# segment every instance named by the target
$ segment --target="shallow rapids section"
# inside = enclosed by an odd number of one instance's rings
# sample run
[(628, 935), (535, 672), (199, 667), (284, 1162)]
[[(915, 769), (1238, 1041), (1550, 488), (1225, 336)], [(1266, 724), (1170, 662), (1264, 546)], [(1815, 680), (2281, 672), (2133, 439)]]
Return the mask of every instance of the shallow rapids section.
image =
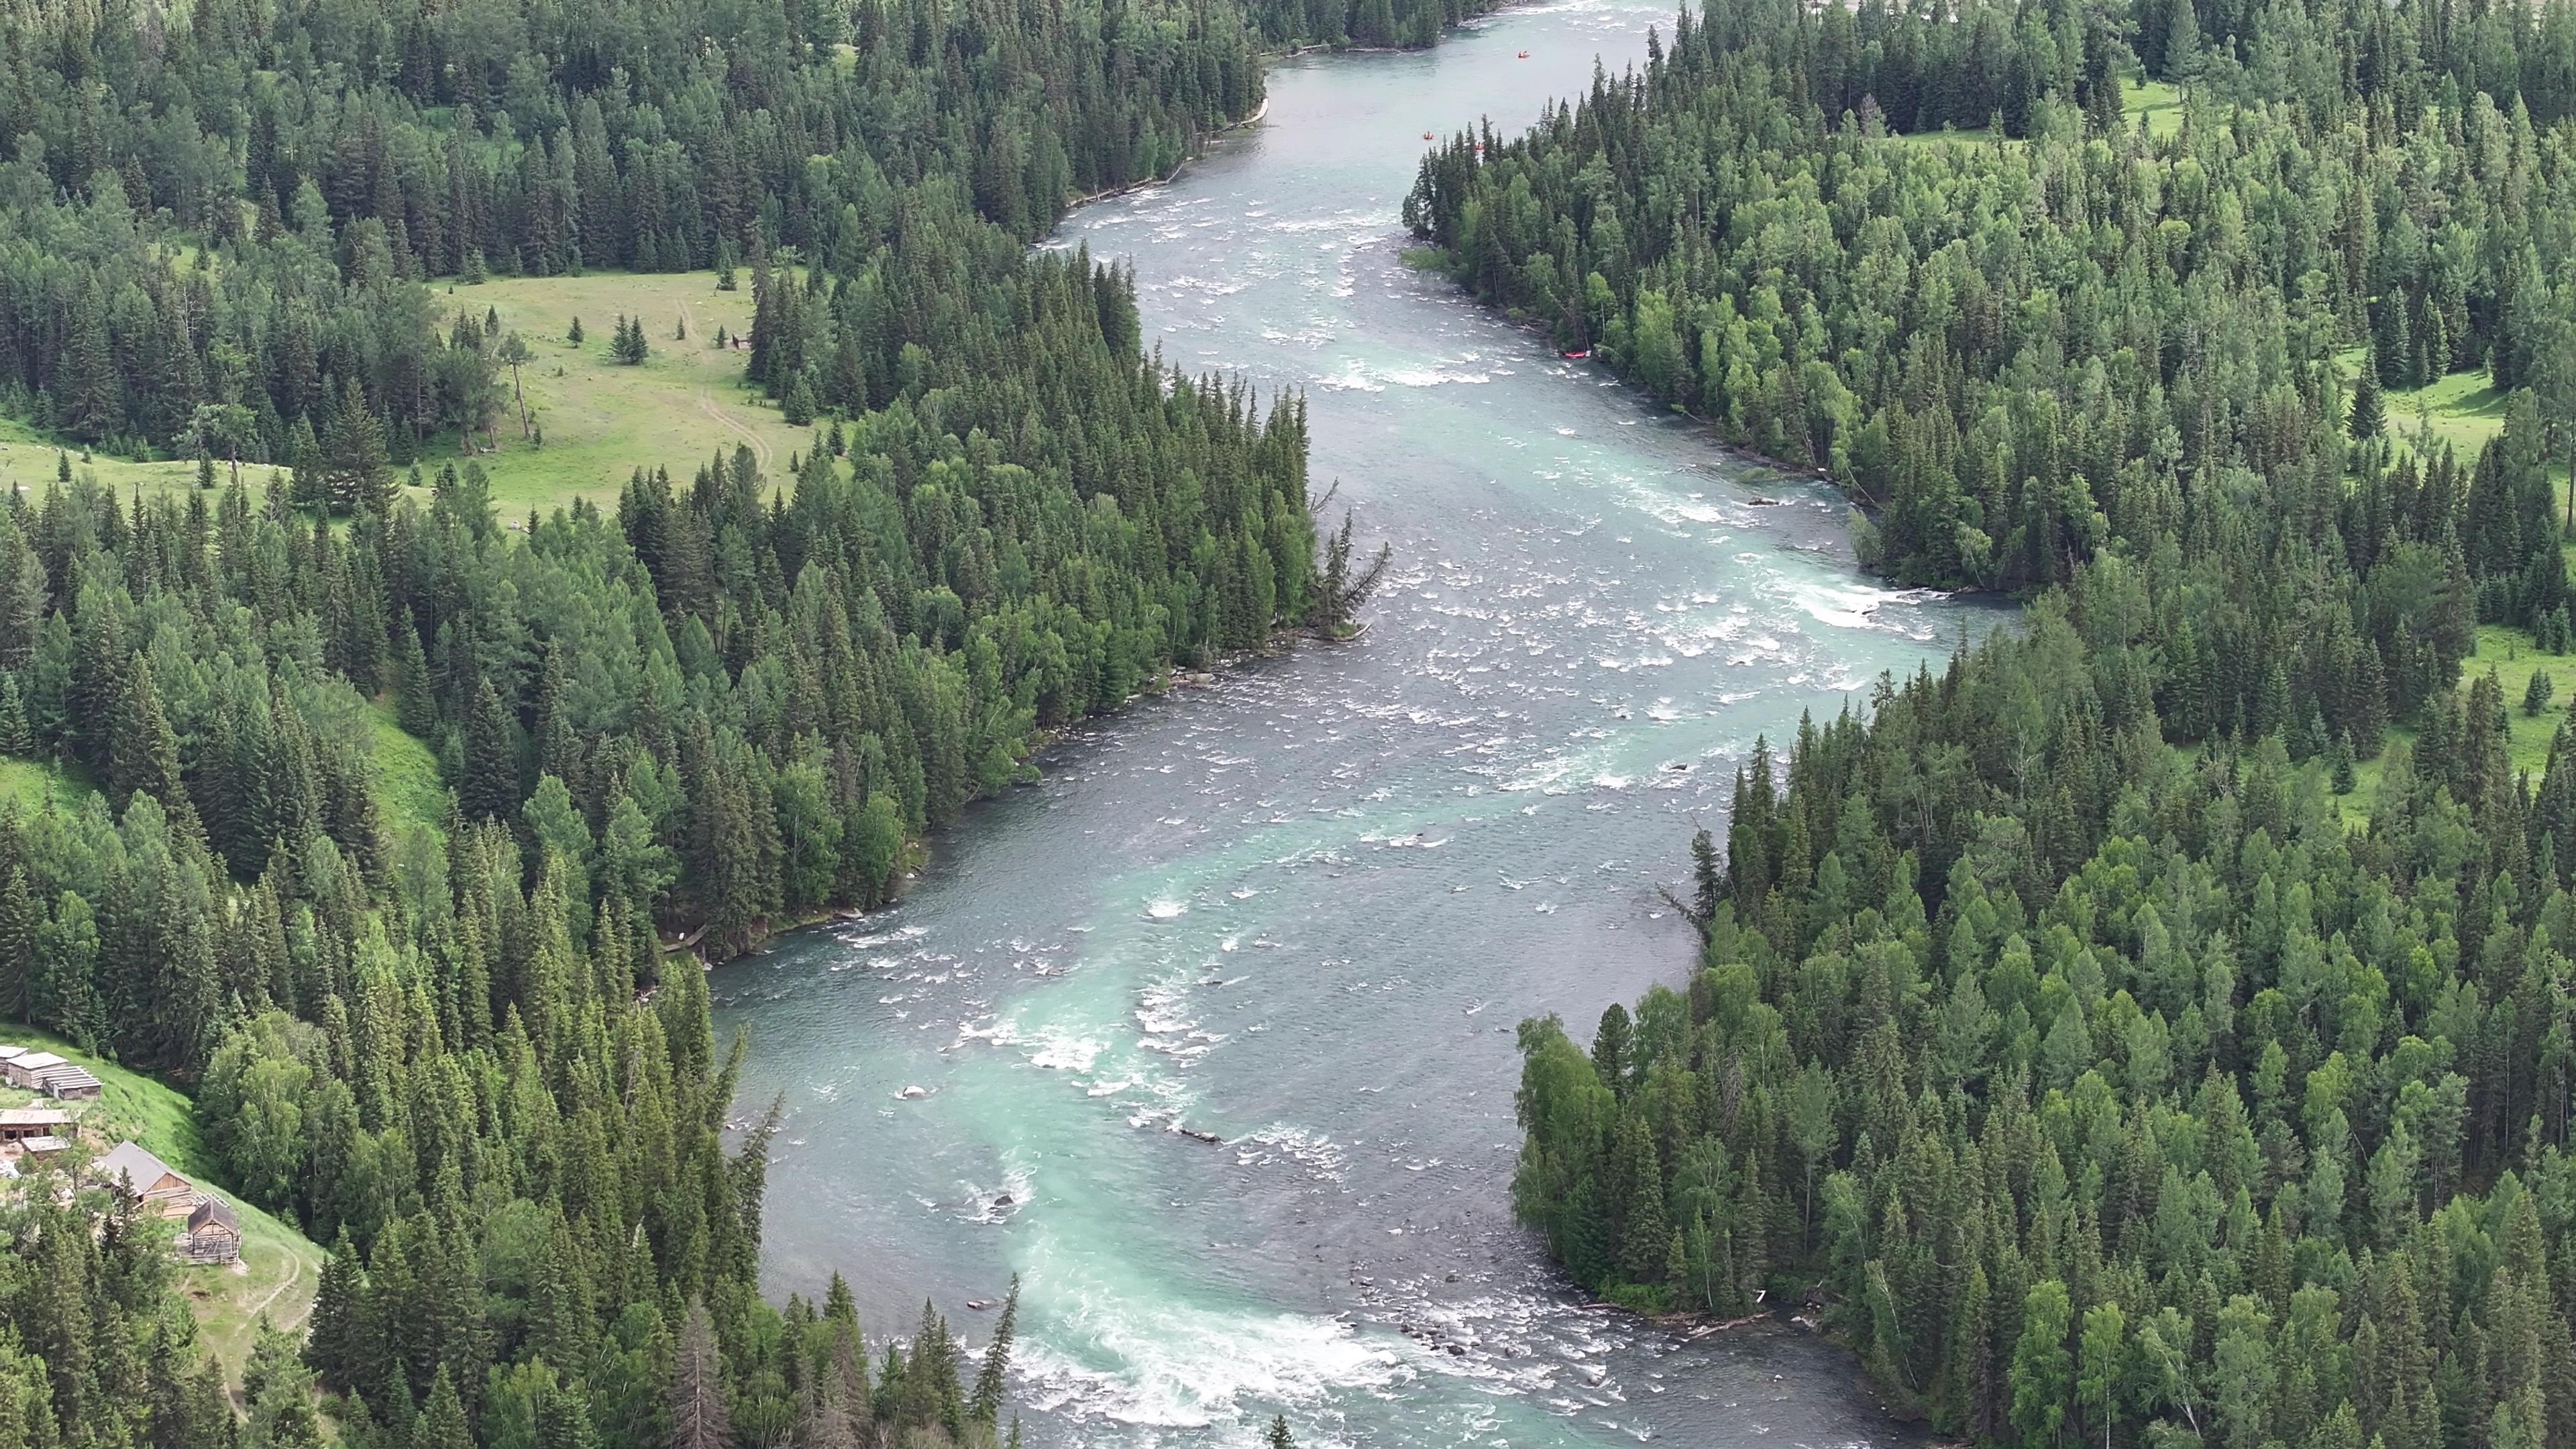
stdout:
[(1543, 102), (1640, 58), (1661, 5), (1577, 0), (1475, 24), (1432, 53), (1303, 59), (1275, 69), (1266, 123), (1229, 137), (1174, 184), (1082, 210), (1054, 242), (1134, 261), (1146, 333), (1173, 363), (1307, 392), (1315, 475), (1398, 560), (1357, 643), (1299, 648), (1101, 721), (1045, 758), (1046, 783), (981, 805), (944, 837), (901, 908), (837, 930), (804, 933), (715, 974), (720, 1030), (750, 1035), (741, 1101), (787, 1103), (768, 1182), (767, 1287), (812, 1293), (843, 1271), (878, 1334), (903, 1329), (930, 1293), (977, 1344), (1013, 1272), (1025, 1283), (1014, 1399), (1033, 1445), (1245, 1445), (1281, 1410), (1307, 1445), (1881, 1444), (1898, 1439), (1844, 1355), (1806, 1338), (1766, 1331), (1684, 1344), (1617, 1314), (1587, 1312), (1508, 1215), (1518, 1019), (1556, 1010), (1583, 1035), (1604, 1004), (1686, 971), (1692, 937), (1654, 892), (1680, 876), (1693, 823), (1721, 825), (1730, 775), (1757, 737), (1857, 703), (1879, 673), (1937, 661), (1994, 614), (1873, 587), (1851, 568), (1838, 500), (1810, 483), (1744, 467), (1688, 427), (1403, 264), (1399, 208), (1428, 130), (1527, 124)]

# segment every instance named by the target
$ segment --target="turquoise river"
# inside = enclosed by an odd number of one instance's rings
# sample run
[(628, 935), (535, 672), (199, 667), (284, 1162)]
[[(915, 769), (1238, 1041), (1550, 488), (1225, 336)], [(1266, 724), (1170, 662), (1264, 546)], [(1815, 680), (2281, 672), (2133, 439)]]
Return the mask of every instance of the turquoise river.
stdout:
[(1641, 59), (1661, 4), (1580, 0), (1524, 8), (1463, 28), (1433, 52), (1301, 58), (1273, 68), (1268, 112), (1167, 185), (1085, 207), (1051, 242), (1133, 262), (1147, 337), (1173, 362), (1308, 397), (1315, 476), (1397, 560), (1357, 643), (1301, 647), (1132, 707), (1048, 751), (1043, 783), (982, 804), (942, 837), (899, 909), (805, 934), (715, 972), (719, 1033), (748, 1033), (744, 1110), (783, 1096), (764, 1238), (768, 1289), (816, 1293), (836, 1268), (850, 1277), (874, 1334), (900, 1331), (929, 1294), (979, 1346), (1012, 1273), (1025, 1283), (1013, 1395), (1032, 1446), (1247, 1446), (1283, 1410), (1305, 1444), (1401, 1446), (1679, 1444), (1824, 1449), (1901, 1440), (1844, 1353), (1784, 1328), (1684, 1340), (1582, 1302), (1509, 1216), (1517, 1021), (1553, 1010), (1585, 1037), (1606, 1002), (1685, 975), (1694, 938), (1655, 891), (1682, 878), (1693, 823), (1721, 824), (1731, 773), (1757, 738), (1860, 701), (1876, 676), (1942, 658), (1983, 611), (1875, 587), (1852, 566), (1839, 502), (1818, 485), (1757, 470), (1404, 262), (1400, 207), (1428, 131), (1527, 125), (1545, 102)]

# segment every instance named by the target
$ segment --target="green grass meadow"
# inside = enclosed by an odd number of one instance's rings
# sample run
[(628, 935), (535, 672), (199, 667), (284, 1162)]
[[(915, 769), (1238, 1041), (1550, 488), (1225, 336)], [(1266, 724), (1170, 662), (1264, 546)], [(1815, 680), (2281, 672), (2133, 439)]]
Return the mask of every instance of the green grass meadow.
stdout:
[[(791, 453), (813, 446), (811, 430), (788, 427), (777, 408), (741, 382), (748, 351), (716, 346), (719, 328), (729, 337), (748, 332), (754, 307), (747, 272), (738, 272), (739, 289), (720, 292), (712, 271), (675, 274), (596, 273), (580, 277), (496, 279), (480, 284), (434, 283), (432, 298), (451, 324), (456, 313), (496, 314), (503, 332), (518, 331), (536, 356), (518, 376), (536, 439), (524, 436), (509, 369), (500, 370), (503, 405), (491, 451), (469, 451), (452, 435), (429, 442), (418, 460), (426, 477), (448, 462), (479, 461), (491, 477), (496, 510), (507, 518), (554, 511), (580, 497), (612, 509), (618, 492), (635, 468), (665, 466), (682, 482), (715, 453), (746, 443), (777, 478)], [(0, 486), (40, 493), (57, 475), (60, 455), (68, 450), (75, 467), (123, 495), (189, 488), (197, 475), (193, 459), (138, 461), (85, 451), (18, 420), (0, 419)], [(646, 362), (628, 367), (612, 361), (608, 347), (619, 316), (640, 317), (652, 347)], [(276, 468), (244, 466), (244, 482), (263, 489)], [(577, 346), (567, 339), (574, 318), (581, 321), (585, 340)]]

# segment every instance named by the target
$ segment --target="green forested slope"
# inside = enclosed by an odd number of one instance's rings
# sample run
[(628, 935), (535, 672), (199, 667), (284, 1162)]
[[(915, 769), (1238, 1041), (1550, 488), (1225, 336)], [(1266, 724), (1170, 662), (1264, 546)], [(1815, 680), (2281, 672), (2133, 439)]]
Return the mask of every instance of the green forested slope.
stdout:
[[(1894, 578), (2013, 589), (2031, 600), (2026, 624), (1754, 755), (1696, 872), (1706, 949), (1692, 979), (1605, 1014), (1586, 1050), (1552, 1018), (1525, 1024), (1517, 1209), (1579, 1280), (1634, 1303), (1728, 1313), (1809, 1293), (1891, 1393), (1976, 1443), (2513, 1449), (2576, 1443), (2576, 1162), (2571, 1161), (2576, 743), (2557, 700), (2521, 690), (2569, 649), (2562, 515), (2550, 472), (2575, 359), (2567, 8), (2041, 4), (1929, 16), (1869, 7), (1712, 7), (1652, 65), (1475, 158), (1464, 142), (1426, 162), (1413, 216), (1466, 282), (1768, 455), (1826, 468), (1864, 504), (1863, 555)], [(2432, 438), (2398, 447), (2385, 395), (2467, 372), (2498, 389), (2502, 421), (2465, 457)], [(2138, 65), (2187, 94), (2180, 124), (2141, 122), (2115, 82)], [(1926, 145), (1895, 133), (1990, 118), (1983, 138)], [(2462, 668), (2481, 633), (2515, 676)]]
[[(971, 1387), (939, 1318), (872, 1362), (845, 1291), (765, 1305), (756, 1292), (765, 1127), (727, 1133), (734, 1073), (711, 1039), (702, 973), (664, 967), (657, 937), (700, 928), (718, 952), (823, 909), (880, 902), (906, 839), (1013, 774), (1035, 733), (1117, 704), (1172, 666), (1255, 648), (1315, 612), (1301, 404), (1173, 373), (1142, 351), (1129, 280), (1085, 257), (1027, 253), (1075, 196), (1158, 173), (1260, 100), (1255, 28), (1230, 6), (413, 5), (403, 0), (205, 0), (183, 8), (88, 0), (0, 12), (0, 405), (26, 425), (124, 454), (192, 458), (196, 486), (110, 493), (70, 466), (0, 509), (0, 753), (100, 785), (0, 812), (0, 1009), (191, 1088), (208, 1158), (226, 1183), (333, 1248), (305, 1344), (266, 1338), (243, 1377), (247, 1436), (265, 1448), (315, 1442), (314, 1373), (341, 1438), (405, 1449), (999, 1440), (1004, 1344)], [(710, 270), (748, 296), (747, 374), (794, 436), (631, 458), (619, 507), (499, 517), (480, 457), (511, 429), (534, 324), (476, 299), (476, 281), (600, 268)], [(0, 1445), (223, 1446), (235, 1426), (159, 1265), (164, 1240), (36, 1192), (0, 1206)], [(613, 366), (651, 368), (665, 319), (588, 317)]]

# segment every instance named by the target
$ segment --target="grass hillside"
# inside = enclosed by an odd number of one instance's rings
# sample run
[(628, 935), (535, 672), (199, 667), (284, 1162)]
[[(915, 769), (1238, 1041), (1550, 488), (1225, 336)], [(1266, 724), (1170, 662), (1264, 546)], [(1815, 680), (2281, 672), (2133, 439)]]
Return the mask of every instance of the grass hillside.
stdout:
[[(714, 272), (676, 274), (597, 273), (581, 277), (498, 279), (476, 285), (436, 283), (432, 298), (450, 322), (459, 310), (497, 314), (503, 332), (518, 331), (537, 357), (519, 375), (542, 448), (524, 438), (507, 368), (499, 373), (504, 402), (497, 451), (476, 455), (492, 477), (495, 506), (504, 517), (551, 511), (581, 496), (612, 509), (619, 489), (636, 466), (668, 466), (681, 481), (718, 450), (746, 442), (775, 475), (790, 452), (812, 446), (809, 431), (786, 426), (777, 409), (740, 383), (747, 352), (716, 347), (717, 331), (739, 336), (751, 326), (753, 303), (746, 271), (736, 292), (718, 291)], [(0, 418), (0, 486), (39, 492), (56, 476), (61, 443), (23, 422)], [(134, 462), (69, 446), (74, 465), (122, 494), (190, 488), (197, 473), (192, 459)], [(608, 347), (619, 316), (641, 317), (653, 350), (645, 363), (629, 367), (612, 361)], [(424, 448), (419, 460), (425, 474), (468, 457), (451, 437)], [(244, 466), (245, 482), (263, 489), (274, 469)], [(566, 340), (576, 316), (585, 334), (579, 347)]]
[(414, 825), (443, 830), (450, 796), (432, 747), (399, 727), (390, 698), (371, 703), (372, 753), (377, 777), (375, 794), (384, 811), (387, 828), (397, 840)]
[[(326, 1254), (293, 1227), (221, 1190), (186, 1097), (168, 1085), (75, 1049), (69, 1043), (23, 1026), (0, 1024), (0, 1041), (51, 1050), (90, 1069), (103, 1083), (101, 1099), (76, 1105), (89, 1148), (102, 1151), (123, 1140), (134, 1139), (205, 1191), (221, 1192), (238, 1210), (244, 1237), (241, 1262), (234, 1266), (182, 1266), (175, 1270), (208, 1347), (221, 1358), (229, 1381), (237, 1383), (262, 1314), (281, 1327), (295, 1329), (309, 1316)], [(28, 1105), (42, 1100), (32, 1093), (0, 1086), (0, 1106)]]

